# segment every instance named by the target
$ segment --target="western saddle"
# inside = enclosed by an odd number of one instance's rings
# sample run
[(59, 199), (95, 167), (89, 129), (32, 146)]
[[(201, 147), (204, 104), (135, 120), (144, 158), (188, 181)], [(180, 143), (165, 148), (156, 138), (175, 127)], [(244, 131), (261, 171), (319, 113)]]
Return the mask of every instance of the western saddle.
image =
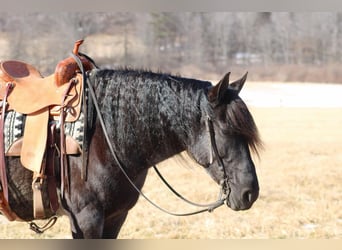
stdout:
[[(79, 144), (69, 136), (64, 136), (64, 122), (75, 122), (79, 117), (82, 110), (81, 104), (84, 91), (84, 76), (74, 57), (79, 57), (85, 72), (95, 67), (92, 60), (78, 51), (83, 39), (75, 42), (72, 56), (58, 63), (54, 73), (44, 78), (35, 67), (24, 62), (12, 60), (0, 62), (0, 98), (2, 102), (0, 109), (0, 212), (6, 216), (10, 221), (21, 220), (10, 208), (6, 170), (5, 156), (20, 156), (20, 160), (23, 166), (33, 172), (32, 188), (33, 192), (33, 210), (34, 218), (40, 219), (45, 218), (42, 196), (42, 186), (46, 179), (47, 183), (51, 211), (56, 212), (59, 206), (56, 188), (56, 182), (54, 166), (54, 156), (60, 156), (61, 187), (63, 196), (64, 188), (68, 188), (68, 181), (65, 154), (81, 154), (82, 150)], [(23, 137), (14, 142), (5, 153), (4, 146), (4, 125), (6, 112), (11, 110), (26, 115), (25, 128)], [(59, 135), (60, 139), (56, 144), (56, 123), (59, 128)]]

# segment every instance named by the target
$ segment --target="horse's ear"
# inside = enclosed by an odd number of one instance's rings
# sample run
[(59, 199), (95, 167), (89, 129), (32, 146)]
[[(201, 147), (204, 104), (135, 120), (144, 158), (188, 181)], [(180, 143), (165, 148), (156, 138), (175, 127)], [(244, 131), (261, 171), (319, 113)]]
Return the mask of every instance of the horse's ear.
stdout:
[(227, 89), (229, 85), (229, 80), (230, 72), (229, 72), (219, 81), (220, 82), (208, 90), (208, 100), (211, 102), (220, 103), (222, 100)]
[(229, 85), (229, 88), (234, 90), (238, 93), (240, 92), (247, 78), (248, 72), (246, 72), (244, 76), (240, 79), (235, 81)]

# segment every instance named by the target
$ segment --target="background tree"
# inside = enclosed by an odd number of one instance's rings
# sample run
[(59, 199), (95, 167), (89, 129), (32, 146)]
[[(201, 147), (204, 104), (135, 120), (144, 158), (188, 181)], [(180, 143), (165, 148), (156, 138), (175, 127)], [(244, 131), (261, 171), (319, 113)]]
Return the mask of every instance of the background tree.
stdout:
[(229, 13), (223, 12), (143, 13), (117, 12), (82, 12), (42, 13), (0, 13), (0, 30), (1, 60), (10, 58), (27, 61), (33, 64), (45, 74), (52, 73), (58, 61), (68, 56), (74, 41), (83, 38), (89, 41), (83, 48), (101, 64), (111, 67), (125, 65), (182, 73), (190, 71), (207, 76), (219, 74), (228, 70), (254, 72), (250, 75), (251, 79), (305, 80), (340, 82), (342, 75), (340, 68), (342, 61), (342, 14), (335, 12), (328, 13), (274, 12)]

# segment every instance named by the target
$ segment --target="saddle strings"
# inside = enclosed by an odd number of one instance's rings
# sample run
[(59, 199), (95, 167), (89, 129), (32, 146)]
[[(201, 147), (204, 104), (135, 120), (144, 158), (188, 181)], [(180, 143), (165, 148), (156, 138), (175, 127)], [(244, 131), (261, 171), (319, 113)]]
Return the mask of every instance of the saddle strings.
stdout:
[(9, 82), (6, 86), (6, 89), (4, 97), (2, 101), (2, 109), (0, 125), (0, 133), (1, 131), (0, 137), (0, 141), (1, 145), (0, 146), (1, 150), (0, 155), (0, 183), (1, 189), (0, 191), (3, 192), (4, 198), (7, 203), (8, 201), (8, 184), (6, 170), (5, 156), (4, 143), (4, 133), (3, 135), (5, 120), (5, 115), (7, 107), (7, 98), (11, 91), (14, 87), (13, 83)]
[[(95, 92), (92, 86), (87, 82), (89, 81), (84, 81), (87, 86), (94, 106), (102, 129), (105, 137), (106, 142), (113, 157), (121, 171), (132, 186), (132, 187), (154, 207), (170, 215), (177, 216), (186, 216), (198, 214), (204, 212), (211, 212), (215, 209), (223, 205), (225, 201), (224, 197), (218, 200), (218, 201), (212, 204), (212, 206), (197, 211), (186, 213), (177, 213), (171, 212), (161, 207), (155, 203), (144, 194), (134, 183), (128, 175), (117, 156), (117, 155), (110, 141), (109, 136), (107, 132), (106, 126), (104, 121), (97, 101)], [(83, 75), (86, 76), (81, 61), (77, 56), (78, 55), (71, 54), (75, 60), (78, 64), (81, 70)]]
[(54, 226), (56, 222), (58, 217), (56, 216), (52, 216), (45, 225), (41, 226), (37, 225), (34, 221), (28, 222), (30, 229), (37, 233), (37, 234), (41, 234), (45, 232), (45, 231), (49, 229), (53, 226)]

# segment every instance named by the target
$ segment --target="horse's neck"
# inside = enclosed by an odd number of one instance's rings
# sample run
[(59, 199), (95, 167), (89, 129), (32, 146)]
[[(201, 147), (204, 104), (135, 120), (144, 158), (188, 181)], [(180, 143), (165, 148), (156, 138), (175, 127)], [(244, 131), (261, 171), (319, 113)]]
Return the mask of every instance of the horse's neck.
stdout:
[(201, 115), (201, 103), (203, 100), (203, 89), (198, 89), (182, 86), (178, 79), (168, 79), (171, 81), (157, 82), (152, 82), (135, 80), (134, 82), (111, 82), (103, 93), (103, 114), (106, 116), (107, 124), (110, 124), (110, 131), (114, 144), (120, 145), (120, 153), (124, 158), (128, 157), (130, 161), (135, 162), (143, 163), (147, 165), (155, 164), (160, 161), (168, 158), (184, 150), (185, 149), (190, 137), (194, 136), (194, 131), (199, 128), (199, 123)]
[(177, 153), (184, 150), (189, 142), (189, 139), (193, 137), (195, 132), (199, 129), (201, 114), (200, 104), (203, 98), (202, 91), (191, 89), (182, 89), (176, 92), (172, 88), (166, 95), (160, 98), (164, 98), (164, 103), (160, 105), (160, 118), (166, 120), (166, 122), (164, 121), (165, 126), (160, 128), (163, 133), (164, 133), (164, 137), (169, 139), (165, 143), (165, 147), (174, 147), (176, 140), (180, 146)]

